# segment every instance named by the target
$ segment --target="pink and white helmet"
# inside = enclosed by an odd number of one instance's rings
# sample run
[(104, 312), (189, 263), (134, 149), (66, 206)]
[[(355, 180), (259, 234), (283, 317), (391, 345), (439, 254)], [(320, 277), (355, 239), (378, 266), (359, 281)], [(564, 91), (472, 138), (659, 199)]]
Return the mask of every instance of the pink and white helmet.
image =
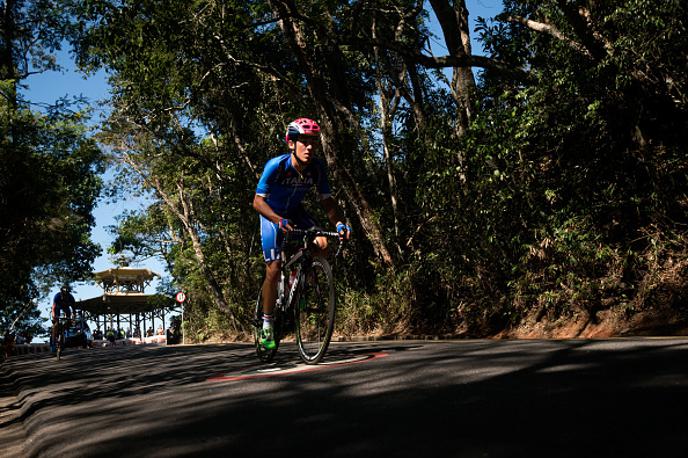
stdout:
[(315, 136), (319, 135), (321, 131), (320, 127), (315, 120), (307, 118), (298, 118), (288, 125), (285, 136), (285, 141), (290, 141), (288, 140), (296, 141), (300, 135)]

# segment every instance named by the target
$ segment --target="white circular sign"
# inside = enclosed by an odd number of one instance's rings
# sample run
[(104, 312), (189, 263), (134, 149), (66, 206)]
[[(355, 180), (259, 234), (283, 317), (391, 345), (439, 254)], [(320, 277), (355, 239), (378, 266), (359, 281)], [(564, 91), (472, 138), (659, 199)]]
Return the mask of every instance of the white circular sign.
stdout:
[(177, 293), (175, 297), (177, 302), (182, 303), (185, 301), (186, 297), (185, 293), (180, 291), (180, 292)]

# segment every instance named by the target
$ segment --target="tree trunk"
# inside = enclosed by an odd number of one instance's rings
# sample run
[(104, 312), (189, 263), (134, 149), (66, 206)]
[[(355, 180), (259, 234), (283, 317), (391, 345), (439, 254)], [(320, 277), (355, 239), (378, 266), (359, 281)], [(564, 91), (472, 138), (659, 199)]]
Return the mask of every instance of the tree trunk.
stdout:
[(2, 41), (0, 51), (0, 80), (11, 80), (16, 79), (16, 74), (14, 54), (13, 50), (15, 35), (16, 25), (14, 21), (14, 0), (7, 0), (3, 5), (2, 15), (0, 24), (2, 33)]
[(190, 239), (198, 265), (209, 289), (219, 308), (229, 315), (232, 326), (234, 332), (238, 332), (237, 319), (226, 300), (220, 286), (206, 262), (205, 256), (199, 234), (193, 224), (192, 219), (190, 205), (184, 193), (183, 185), (177, 182), (177, 187), (179, 192), (181, 209), (172, 198), (163, 188), (157, 176), (151, 180), (141, 169), (132, 158), (126, 156), (125, 154), (124, 159), (143, 179), (147, 183), (155, 190), (165, 203), (168, 208), (182, 224)]
[[(386, 87), (386, 83), (381, 71), (382, 63), (380, 58), (379, 46), (374, 46), (374, 54), (377, 65), (376, 83), (379, 95), (380, 119), (380, 129), (382, 137), (382, 141), (383, 153), (386, 165), (389, 191), (390, 195), (390, 202), (392, 207), (394, 224), (394, 231), (397, 250), (401, 256), (401, 250), (398, 244), (400, 234), (398, 212), (398, 197), (391, 151), (390, 150), (390, 140), (392, 133), (392, 127), (394, 116), (398, 106), (400, 97), (399, 90), (395, 91), (391, 84)], [(376, 21), (374, 19), (371, 32), (374, 42), (377, 38)], [(405, 85), (403, 78), (406, 69), (403, 69), (398, 84)]]
[[(17, 82), (18, 78), (15, 57), (15, 43), (17, 26), (14, 15), (15, 3), (13, 0), (7, 0), (1, 13), (0, 33), (3, 35), (0, 39), (0, 81), (4, 81), (8, 83), (8, 87), (2, 89), (0, 96), (7, 100), (9, 108), (13, 111), (17, 109)], [(10, 128), (10, 139), (14, 142), (14, 122), (12, 119), (12, 114), (8, 113)]]
[(415, 62), (412, 62), (411, 59), (406, 58), (405, 61), (408, 74), (413, 94), (406, 98), (410, 105), (412, 106), (418, 131), (422, 133), (425, 132), (425, 127), (427, 123), (424, 105), (424, 96), (422, 87)]
[(321, 52), (307, 44), (305, 36), (300, 25), (293, 18), (298, 14), (293, 0), (272, 0), (271, 5), (276, 16), (281, 18), (280, 25), (298, 60), (305, 73), (309, 92), (317, 108), (322, 130), (322, 149), (329, 167), (339, 182), (343, 184), (345, 193), (378, 257), (389, 267), (394, 267), (394, 262), (382, 234), (382, 230), (364, 194), (344, 159), (346, 154), (351, 154), (358, 148), (353, 139), (358, 127), (351, 110), (345, 81), (346, 73), (341, 65), (344, 61), (337, 46), (329, 42), (322, 44), (325, 51)]
[(163, 191), (157, 179), (155, 181), (156, 189), (163, 199), (172, 209), (177, 215), (184, 226), (192, 242), (192, 246), (200, 268), (203, 275), (215, 300), (222, 310), (228, 313), (231, 320), (234, 332), (238, 332), (237, 321), (236, 317), (227, 302), (220, 286), (215, 277), (206, 263), (205, 256), (199, 234), (192, 222), (190, 203), (185, 195), (181, 179), (177, 184), (180, 199), (181, 211), (175, 206), (173, 201)]
[[(464, 0), (455, 0), (453, 7), (448, 0), (429, 0), (441, 26), (449, 54), (453, 57), (460, 58), (471, 56), (470, 34), (467, 9)], [(460, 136), (466, 132), (474, 115), (473, 110), (476, 86), (471, 67), (460, 66), (453, 68), (453, 75), (451, 85), (451, 92), (457, 104), (457, 120), (456, 133)]]

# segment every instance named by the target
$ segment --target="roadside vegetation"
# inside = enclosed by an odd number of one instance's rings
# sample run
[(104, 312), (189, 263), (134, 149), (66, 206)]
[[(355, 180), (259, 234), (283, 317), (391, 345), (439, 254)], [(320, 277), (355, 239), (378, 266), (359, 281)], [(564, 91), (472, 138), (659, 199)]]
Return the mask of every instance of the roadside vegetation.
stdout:
[[(639, 317), (655, 317), (668, 331), (686, 324), (688, 286), (688, 182), (688, 64), (687, 5), (679, 0), (604, 2), (589, 0), (503, 1), (503, 12), (469, 29), (466, 1), (253, 1), (69, 0), (60, 3), (73, 22), (66, 32), (84, 72), (106, 68), (112, 87), (112, 111), (96, 138), (119, 173), (114, 192), (151, 192), (155, 199), (146, 211), (121, 215), (111, 252), (135, 260), (157, 255), (166, 261), (175, 286), (188, 292), (186, 335), (195, 340), (235, 337), (246, 330), (259, 282), (262, 262), (257, 217), (250, 204), (263, 163), (286, 149), (281, 141), (287, 121), (305, 115), (319, 120), (323, 129), (322, 155), (329, 165), (331, 184), (354, 229), (355, 238), (339, 271), (338, 332), (346, 334), (436, 333), (472, 336), (509, 335), (584, 335), (609, 320), (608, 335), (641, 328)], [(430, 40), (430, 13), (436, 14), (442, 33)], [(476, 38), (483, 50), (471, 50), (471, 38)]]

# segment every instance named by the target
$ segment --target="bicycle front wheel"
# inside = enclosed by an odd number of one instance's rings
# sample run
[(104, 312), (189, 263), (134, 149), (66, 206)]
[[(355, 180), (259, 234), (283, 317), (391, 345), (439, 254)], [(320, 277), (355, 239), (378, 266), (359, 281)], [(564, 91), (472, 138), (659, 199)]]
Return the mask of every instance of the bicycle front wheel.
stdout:
[(331, 267), (325, 258), (315, 255), (309, 269), (303, 271), (300, 278), (299, 293), (294, 306), (295, 311), (296, 333), (297, 343), (301, 359), (308, 364), (316, 364), (322, 359), (328, 348), (334, 328), (335, 312), (335, 294), (333, 277)]
[(58, 362), (61, 358), (61, 357), (64, 347), (65, 340), (64, 335), (64, 331), (61, 326), (58, 328), (59, 332), (57, 341), (56, 358)]

